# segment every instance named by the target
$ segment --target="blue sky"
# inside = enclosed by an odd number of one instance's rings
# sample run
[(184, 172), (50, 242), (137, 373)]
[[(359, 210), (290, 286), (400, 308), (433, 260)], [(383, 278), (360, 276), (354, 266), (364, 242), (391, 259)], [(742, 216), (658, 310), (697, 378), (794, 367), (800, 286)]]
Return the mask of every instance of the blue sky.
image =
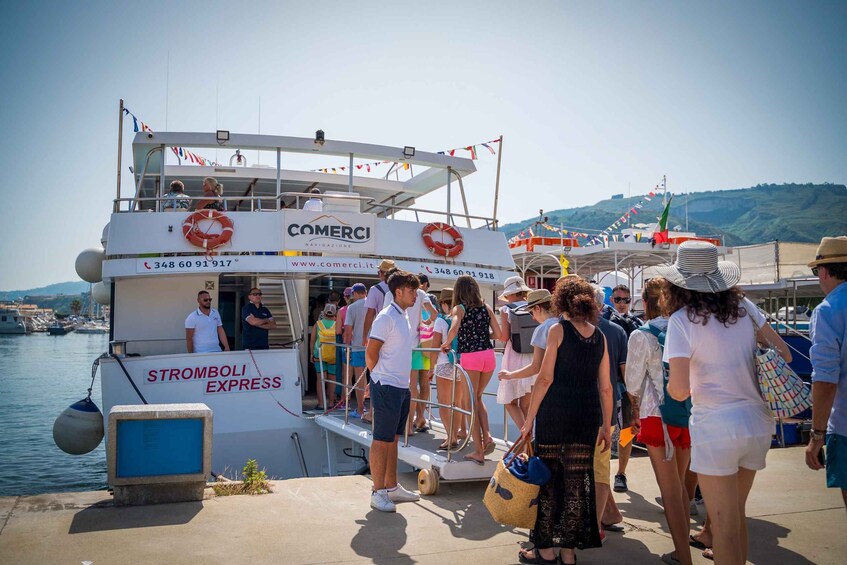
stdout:
[[(766, 182), (846, 182), (847, 158), (843, 136), (847, 122), (847, 40), (847, 2), (427, 2), (243, 2), (24, 2), (0, 0), (0, 150), (5, 166), (2, 194), (5, 206), (0, 225), (0, 290), (11, 290), (76, 279), (73, 262), (80, 249), (97, 245), (115, 193), (118, 99), (124, 98), (128, 107), (155, 130), (257, 132), (261, 99), (261, 133), (309, 136), (322, 127), (329, 138), (440, 150), (505, 136), (499, 214), (502, 223), (524, 219), (546, 210), (591, 204), (616, 193), (646, 194), (665, 173), (672, 192), (744, 187)], [(472, 214), (491, 215), (496, 158), (483, 154), (467, 184)], [(131, 137), (129, 125), (125, 131), (125, 168)], [(126, 168), (124, 190), (131, 191)], [(224, 161), (228, 154), (206, 155)], [(431, 197), (443, 206), (443, 194)]]

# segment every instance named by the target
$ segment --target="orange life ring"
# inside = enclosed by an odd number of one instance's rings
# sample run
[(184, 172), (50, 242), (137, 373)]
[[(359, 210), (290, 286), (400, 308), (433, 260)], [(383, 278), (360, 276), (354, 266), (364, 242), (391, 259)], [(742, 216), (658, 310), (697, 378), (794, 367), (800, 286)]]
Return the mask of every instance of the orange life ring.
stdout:
[[(456, 228), (448, 224), (437, 222), (426, 224), (422, 232), (423, 241), (431, 253), (445, 257), (454, 257), (460, 254), (463, 250), (464, 245), (462, 236)], [(445, 233), (452, 237), (454, 241), (453, 243), (438, 242), (433, 240), (432, 235), (436, 231), (440, 231)]]
[[(196, 246), (210, 251), (229, 242), (233, 234), (233, 224), (232, 220), (220, 211), (212, 209), (197, 210), (185, 220), (182, 226), (183, 234), (187, 241)], [(199, 222), (203, 220), (211, 220), (216, 221), (221, 224), (222, 228), (221, 233), (206, 233), (199, 228)]]

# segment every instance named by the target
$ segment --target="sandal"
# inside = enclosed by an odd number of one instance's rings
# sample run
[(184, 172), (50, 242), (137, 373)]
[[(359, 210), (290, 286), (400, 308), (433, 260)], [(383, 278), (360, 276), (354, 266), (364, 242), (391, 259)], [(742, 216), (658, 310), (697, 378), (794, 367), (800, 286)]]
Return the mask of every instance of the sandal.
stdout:
[(423, 424), (423, 425), (414, 427), (414, 431), (417, 433), (425, 432), (429, 430), (430, 429), (428, 425), (427, 424)]
[[(518, 559), (519, 562), (529, 564), (557, 564), (559, 561), (557, 557), (549, 560), (542, 557), (538, 551), (534, 549), (528, 550), (519, 550)], [(529, 552), (533, 552), (533, 556), (531, 558), (528, 554)]]
[(481, 460), (477, 459), (471, 455), (464, 455), (463, 458), (464, 460), (473, 462), (480, 466), (484, 466), (485, 462), (485, 459)]
[(496, 449), (496, 445), (494, 441), (492, 439), (491, 441), (485, 445), (484, 452), (485, 455), (489, 455), (493, 454)]
[(713, 549), (711, 548), (707, 548), (702, 552), (702, 556), (705, 558), (713, 561), (714, 560), (714, 556)]
[(441, 443), (438, 449), (441, 450), (447, 450), (449, 446), (452, 449), (454, 449), (460, 445), (460, 443), (458, 440), (451, 443), (446, 440), (445, 441)]
[(689, 535), (689, 545), (695, 549), (704, 550), (709, 549), (709, 546), (708, 546), (693, 535)]
[(623, 526), (617, 523), (612, 523), (614, 524), (602, 524), (602, 528), (607, 531), (614, 532), (622, 532), (626, 529)]

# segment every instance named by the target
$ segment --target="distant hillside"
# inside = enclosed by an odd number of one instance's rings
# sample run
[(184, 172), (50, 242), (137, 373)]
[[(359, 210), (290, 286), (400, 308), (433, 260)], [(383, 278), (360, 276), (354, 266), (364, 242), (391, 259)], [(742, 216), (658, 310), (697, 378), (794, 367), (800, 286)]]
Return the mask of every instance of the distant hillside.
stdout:
[(89, 289), (89, 283), (81, 281), (71, 281), (67, 282), (57, 283), (43, 287), (26, 290), (0, 291), (0, 300), (16, 300), (28, 296), (39, 296), (72, 295), (78, 295), (82, 293), (87, 293)]
[[(847, 186), (831, 184), (811, 184), (765, 184), (750, 188), (701, 192), (675, 196), (670, 209), (669, 227), (686, 225), (686, 204), (687, 200), (689, 230), (702, 235), (722, 235), (727, 245), (744, 245), (771, 241), (816, 242), (826, 235), (847, 235)], [(603, 200), (592, 206), (544, 211), (550, 225), (563, 226), (578, 231), (603, 230), (619, 218), (639, 201), (641, 197)], [(662, 210), (661, 197), (656, 197), (629, 219), (635, 223), (654, 223)], [(531, 218), (524, 221), (501, 226), (507, 237), (512, 237), (538, 219)]]

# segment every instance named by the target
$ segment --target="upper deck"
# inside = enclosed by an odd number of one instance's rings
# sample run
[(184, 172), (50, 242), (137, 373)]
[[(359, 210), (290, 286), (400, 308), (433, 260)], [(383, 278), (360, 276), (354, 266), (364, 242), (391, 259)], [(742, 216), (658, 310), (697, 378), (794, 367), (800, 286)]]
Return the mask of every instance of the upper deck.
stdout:
[[(233, 134), (219, 143), (215, 133), (166, 133), (138, 132), (133, 142), (134, 196), (117, 196), (108, 232), (103, 276), (108, 279), (153, 274), (206, 271), (278, 273), (295, 276), (311, 273), (372, 273), (381, 258), (397, 259), (399, 267), (451, 280), (462, 274), (471, 274), (482, 281), (498, 284), (514, 266), (503, 233), (497, 231), (497, 219), (469, 214), (466, 203), (461, 211), (453, 208), (453, 201), (465, 202), (462, 179), (476, 170), (473, 160), (403, 148), (340, 141), (274, 136)], [(190, 244), (183, 235), (182, 226), (189, 212), (162, 213), (171, 181), (181, 180), (193, 205), (202, 198), (202, 179), (212, 176), (224, 185), (223, 205), (233, 224), (233, 236), (226, 245), (216, 249), (217, 261), (149, 261), (162, 254), (205, 255), (205, 250)], [(443, 222), (456, 228), (465, 242), (463, 253), (448, 259), (435, 254), (423, 243), (422, 230), (429, 222)], [(229, 164), (187, 164), (178, 157), (183, 147), (199, 153), (225, 148)], [(345, 174), (282, 167), (284, 163), (302, 160), (303, 153), (334, 159), (337, 166), (325, 169)], [(275, 166), (238, 166), (237, 152), (255, 150), (275, 161)], [(445, 187), (443, 209), (425, 209), (413, 207), (417, 199)], [(300, 209), (315, 187), (322, 192), (323, 209), (320, 213)], [(384, 164), (382, 177), (364, 176), (367, 166), (362, 160)], [(433, 237), (449, 242), (450, 236), (436, 231)], [(301, 261), (303, 253), (319, 257)], [(339, 165), (338, 158), (346, 158), (345, 165)]]

